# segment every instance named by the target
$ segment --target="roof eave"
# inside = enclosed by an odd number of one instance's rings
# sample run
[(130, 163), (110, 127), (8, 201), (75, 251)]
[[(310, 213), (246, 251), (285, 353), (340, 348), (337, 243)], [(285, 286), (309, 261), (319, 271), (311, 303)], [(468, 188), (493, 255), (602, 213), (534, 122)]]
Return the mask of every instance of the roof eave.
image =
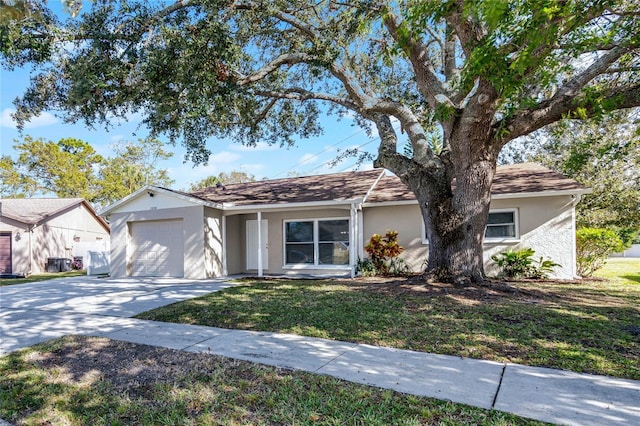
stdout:
[[(529, 192), (494, 194), (492, 194), (491, 200), (504, 199), (528, 198), (539, 197), (561, 196), (566, 195), (582, 195), (589, 194), (593, 192), (591, 188), (575, 188), (577, 189), (550, 191)], [(412, 200), (385, 201), (379, 202), (367, 202), (363, 203), (363, 207), (375, 207), (394, 206), (418, 204), (417, 200)]]
[(335, 206), (350, 206), (354, 204), (361, 204), (364, 198), (356, 198), (354, 199), (307, 202), (283, 203), (259, 204), (241, 205), (237, 206), (232, 203), (223, 203), (222, 207), (222, 211), (231, 213), (235, 212), (258, 211), (284, 209), (320, 208)]
[(505, 199), (522, 198), (545, 197), (555, 196), (572, 195), (581, 195), (593, 193), (591, 188), (575, 188), (577, 189), (560, 190), (550, 191), (524, 192), (514, 193), (496, 194), (492, 194), (491, 199)]
[(183, 194), (163, 188), (151, 185), (147, 185), (118, 201), (103, 209), (99, 213), (99, 215), (105, 217), (110, 215), (114, 211), (131, 201), (139, 197), (143, 192), (151, 191), (160, 193), (197, 204), (222, 210), (222, 204), (207, 201), (200, 198)]

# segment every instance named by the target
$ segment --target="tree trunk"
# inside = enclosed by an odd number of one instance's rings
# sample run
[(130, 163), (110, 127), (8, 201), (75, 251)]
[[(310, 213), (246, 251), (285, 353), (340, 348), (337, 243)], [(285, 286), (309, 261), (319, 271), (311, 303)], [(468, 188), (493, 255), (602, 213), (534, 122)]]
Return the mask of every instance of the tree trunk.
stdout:
[(456, 128), (451, 134), (450, 143), (451, 150), (438, 156), (432, 155), (420, 163), (396, 153), (396, 136), (387, 117), (376, 117), (375, 121), (381, 138), (381, 144), (374, 165), (384, 167), (396, 174), (416, 196), (421, 209), (429, 244), (428, 255), (428, 265), (424, 273), (426, 279), (464, 285), (482, 282), (485, 278), (483, 260), (483, 242), (491, 196), (491, 187), (496, 168), (497, 150), (490, 144), (490, 133), (476, 125)]
[[(482, 282), (485, 278), (483, 256), (483, 241), (489, 208), (491, 183), (495, 172), (495, 166), (484, 162), (475, 165), (465, 173), (456, 177), (453, 191), (439, 190), (431, 184), (431, 191), (424, 191), (410, 187), (416, 196), (421, 207), (428, 243), (428, 265), (424, 273), (425, 279), (449, 282), (460, 285)], [(430, 183), (423, 181), (419, 187), (423, 188)]]

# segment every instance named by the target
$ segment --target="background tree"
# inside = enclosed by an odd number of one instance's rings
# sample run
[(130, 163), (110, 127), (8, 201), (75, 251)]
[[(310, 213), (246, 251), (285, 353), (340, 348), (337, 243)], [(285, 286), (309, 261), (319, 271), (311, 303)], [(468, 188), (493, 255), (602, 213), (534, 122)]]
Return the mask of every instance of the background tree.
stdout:
[(196, 191), (203, 188), (215, 186), (218, 184), (229, 184), (251, 182), (255, 182), (256, 180), (254, 175), (241, 171), (232, 170), (230, 173), (222, 172), (215, 176), (210, 176), (190, 185), (189, 191)]
[(37, 191), (37, 183), (23, 175), (18, 171), (16, 162), (9, 156), (2, 156), (0, 159), (0, 197), (5, 198), (21, 198), (33, 196)]
[(101, 166), (104, 160), (89, 144), (81, 140), (72, 138), (64, 138), (57, 142), (47, 141), (41, 138), (35, 139), (28, 136), (14, 146), (18, 154), (18, 159), (14, 161), (5, 156), (1, 164), (3, 179), (6, 175), (9, 179), (2, 185), (10, 184), (13, 188), (10, 195), (14, 196), (19, 195), (31, 196), (38, 193), (42, 194), (51, 193), (63, 198), (84, 198), (91, 202), (95, 201), (97, 192), (96, 183), (96, 169)]
[(230, 184), (252, 182), (256, 182), (255, 175), (242, 171), (233, 170), (229, 172), (223, 172), (219, 173), (218, 178), (223, 184)]
[[(624, 0), (583, 1), (515, 0), (510, 2), (449, 0), (398, 1), (366, 0), (351, 2), (318, 1), (183, 1), (154, 3), (132, 0), (96, 1), (79, 19), (62, 23), (48, 12), (39, 19), (12, 20), (2, 28), (0, 47), (6, 67), (34, 63), (42, 66), (23, 97), (16, 102), (16, 120), (20, 123), (45, 110), (59, 110), (65, 120), (100, 124), (138, 110), (153, 133), (166, 133), (173, 141), (180, 139), (187, 149), (187, 157), (196, 162), (206, 162), (209, 156), (205, 141), (211, 136), (232, 138), (250, 146), (260, 141), (289, 144), (296, 138), (320, 134), (321, 107), (337, 113), (349, 112), (366, 129), (373, 123), (381, 139), (375, 164), (393, 171), (415, 193), (421, 207), (430, 248), (426, 276), (461, 283), (484, 280), (482, 246), (497, 158), (504, 144), (563, 119), (587, 119), (613, 110), (640, 106), (637, 3)], [(394, 118), (411, 145), (410, 155), (398, 150), (399, 132), (391, 125)], [(442, 148), (435, 151), (428, 142), (438, 133)]]
[(218, 176), (211, 175), (201, 180), (191, 184), (188, 190), (189, 192), (193, 192), (202, 189), (215, 186), (222, 183)]
[(168, 177), (167, 169), (158, 169), (158, 161), (170, 158), (173, 154), (164, 150), (162, 142), (154, 139), (142, 139), (137, 142), (126, 142), (112, 146), (116, 156), (105, 158), (97, 154), (89, 143), (73, 138), (62, 139), (58, 142), (46, 141), (41, 138), (35, 139), (28, 136), (14, 146), (19, 158), (15, 160), (8, 156), (0, 158), (0, 186), (3, 196), (18, 197), (53, 194), (59, 197), (73, 197), (84, 198), (98, 208), (114, 202), (130, 194), (147, 184), (162, 186), (169, 186), (174, 182)]
[(154, 185), (164, 187), (170, 187), (174, 181), (170, 179), (166, 169), (157, 169), (158, 161), (171, 158), (173, 153), (163, 150), (163, 142), (152, 138), (140, 139), (136, 142), (123, 142), (112, 146), (116, 156), (106, 159), (98, 174), (99, 190), (97, 198), (101, 205), (107, 205), (121, 199), (146, 185)]
[(580, 227), (640, 230), (640, 143), (639, 110), (631, 114), (617, 114), (601, 121), (585, 122), (570, 122), (552, 127), (540, 137), (544, 142), (532, 159), (575, 179), (591, 188), (593, 193), (584, 197), (577, 209), (577, 223)]

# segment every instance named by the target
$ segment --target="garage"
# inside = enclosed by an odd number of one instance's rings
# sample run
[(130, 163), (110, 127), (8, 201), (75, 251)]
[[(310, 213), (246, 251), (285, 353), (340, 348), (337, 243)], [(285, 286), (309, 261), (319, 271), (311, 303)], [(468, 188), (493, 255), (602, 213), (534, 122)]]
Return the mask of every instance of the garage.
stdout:
[(0, 274), (12, 274), (12, 252), (11, 239), (12, 235), (9, 233), (2, 233), (0, 236)]
[(184, 269), (183, 223), (182, 219), (170, 220), (129, 222), (130, 243), (129, 260), (129, 275), (140, 277), (184, 277)]

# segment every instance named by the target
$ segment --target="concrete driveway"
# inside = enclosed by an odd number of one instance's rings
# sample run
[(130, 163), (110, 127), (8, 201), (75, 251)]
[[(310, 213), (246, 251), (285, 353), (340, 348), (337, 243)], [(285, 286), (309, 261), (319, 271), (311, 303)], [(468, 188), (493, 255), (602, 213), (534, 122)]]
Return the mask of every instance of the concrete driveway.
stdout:
[(89, 277), (87, 276), (52, 280), (26, 284), (0, 287), (0, 355), (50, 339), (70, 334), (85, 334), (97, 330), (108, 332), (133, 325), (134, 321), (127, 318), (142, 312), (158, 307), (200, 296), (233, 285), (225, 280), (194, 281), (170, 278), (126, 278), (122, 279)]

